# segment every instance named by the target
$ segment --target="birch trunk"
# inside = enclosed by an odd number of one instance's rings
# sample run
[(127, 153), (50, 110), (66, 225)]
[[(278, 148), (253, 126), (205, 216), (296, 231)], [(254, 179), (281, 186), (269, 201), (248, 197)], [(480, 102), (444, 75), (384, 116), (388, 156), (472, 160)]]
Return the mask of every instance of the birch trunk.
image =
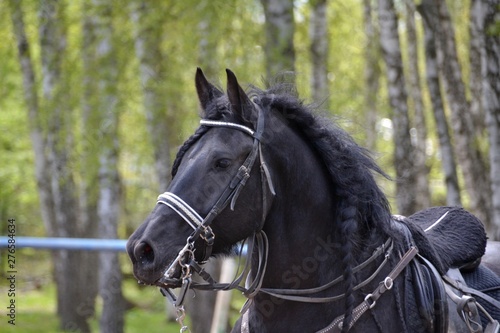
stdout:
[(397, 181), (396, 186), (396, 196), (398, 213), (404, 215), (410, 215), (416, 211), (415, 192), (415, 173), (413, 165), (414, 157), (414, 148), (411, 142), (406, 90), (400, 46), (397, 18), (392, 0), (379, 0), (379, 9), (380, 39), (383, 56), (386, 66), (389, 98), (392, 111), (392, 118), (394, 130), (394, 164), (396, 172)]
[(484, 55), (482, 63), (482, 81), (483, 105), (486, 115), (486, 120), (489, 136), (490, 169), (492, 197), (492, 223), (489, 231), (492, 238), (496, 240), (500, 240), (500, 78), (500, 37), (491, 33), (490, 29), (498, 20), (498, 9), (500, 5), (500, 0), (481, 0), (485, 15), (483, 37), (485, 41)]
[(264, 9), (265, 19), (265, 30), (266, 40), (265, 44), (266, 74), (268, 79), (272, 78), (276, 75), (285, 71), (295, 71), (295, 52), (293, 39), (295, 27), (294, 23), (293, 0), (261, 0)]
[(431, 206), (431, 195), (429, 187), (429, 169), (426, 163), (427, 161), (426, 153), (427, 149), (427, 128), (421, 89), (418, 61), (417, 36), (415, 22), (415, 5), (413, 0), (406, 0), (406, 21), (408, 62), (409, 66), (408, 77), (410, 95), (413, 102), (414, 114), (414, 133), (411, 133), (415, 143), (415, 156), (414, 163), (416, 182), (416, 190), (415, 194), (416, 206), (416, 210), (420, 210), (425, 208)]
[[(74, 184), (69, 163), (70, 154), (66, 145), (71, 136), (68, 105), (63, 102), (60, 95), (62, 83), (61, 72), (64, 49), (64, 31), (62, 25), (62, 8), (51, 3), (42, 2), (40, 14), (40, 42), (42, 54), (42, 82), (43, 94), (41, 99), (37, 93), (37, 85), (29, 46), (25, 32), (21, 4), (17, 1), (10, 1), (12, 20), (17, 41), (23, 81), (25, 102), (27, 107), (31, 137), (35, 155), (36, 176), (40, 199), (42, 216), (48, 235), (53, 236), (79, 236), (78, 229), (77, 202), (74, 196)], [(81, 254), (67, 251), (59, 251), (52, 254), (55, 268), (54, 273), (57, 289), (57, 311), (60, 318), (61, 329), (88, 332), (89, 328), (86, 319), (93, 314), (93, 299), (89, 299), (86, 294), (85, 273), (78, 269), (84, 259)], [(48, 121), (50, 128), (46, 127)]]
[(435, 20), (437, 19), (435, 10), (427, 4), (418, 5), (418, 10), (423, 19), (424, 31), (426, 78), (427, 84), (432, 105), (434, 118), (436, 125), (440, 149), (441, 161), (446, 189), (446, 204), (450, 206), (461, 206), (460, 190), (458, 182), (457, 170), (454, 153), (452, 146), (440, 88), (441, 86), (439, 75), (437, 49), (433, 26), (436, 24)]
[[(95, 109), (89, 113), (98, 130), (93, 152), (97, 157), (98, 170), (97, 174), (98, 186), (97, 214), (99, 222), (98, 229), (99, 237), (107, 239), (115, 239), (119, 237), (117, 232), (120, 209), (120, 179), (117, 167), (119, 150), (118, 131), (119, 116), (118, 93), (116, 83), (118, 79), (118, 70), (113, 29), (113, 5), (105, 0), (95, 0), (84, 2), (84, 22), (92, 38), (92, 42), (88, 41), (86, 54), (88, 58), (88, 75), (93, 78), (94, 89), (88, 89), (89, 101)], [(124, 331), (124, 301), (122, 293), (122, 276), (117, 253), (104, 251), (99, 253), (99, 294), (103, 301), (103, 308), (99, 323), (101, 332), (118, 333)]]
[(15, 0), (9, 0), (13, 28), (17, 42), (19, 63), (20, 63), (23, 81), (23, 90), (25, 103), (28, 113), (28, 121), (30, 132), (30, 137), (34, 152), (35, 173), (40, 204), (42, 218), (47, 234), (51, 235), (55, 234), (53, 223), (55, 221), (49, 172), (48, 160), (45, 153), (46, 141), (46, 136), (44, 132), (43, 119), (40, 108), (33, 62), (31, 57), (30, 46), (26, 36), (23, 13), (20, 2)]
[(466, 99), (465, 85), (462, 80), (462, 73), (456, 50), (454, 31), (445, 0), (434, 1), (430, 0), (423, 0), (422, 4), (435, 2), (439, 18), (435, 27), (435, 32), (437, 43), (443, 55), (439, 60), (449, 107), (451, 111), (451, 120), (455, 138), (457, 156), (464, 176), (465, 185), (469, 195), (471, 210), (488, 228), (491, 220), (491, 192), (489, 174), (485, 166), (484, 159), (475, 142), (472, 117), (469, 109), (470, 105)]
[(172, 127), (173, 119), (168, 117), (169, 109), (167, 102), (165, 84), (166, 86), (166, 71), (165, 66), (167, 62), (166, 55), (162, 52), (161, 47), (163, 36), (161, 27), (162, 25), (162, 18), (161, 13), (158, 13), (153, 3), (142, 0), (134, 0), (131, 5), (131, 16), (135, 32), (135, 52), (139, 61), (140, 76), (143, 93), (143, 105), (146, 116), (147, 124), (154, 153), (155, 164), (155, 168), (158, 179), (158, 191), (163, 193), (166, 189), (170, 180), (170, 167), (171, 163), (170, 158), (170, 134), (167, 128)]
[(470, 19), (469, 32), (470, 36), (469, 49), (469, 57), (470, 69), (469, 86), (471, 99), (470, 102), (470, 110), (472, 121), (473, 119), (474, 132), (477, 136), (481, 137), (485, 128), (485, 113), (483, 109), (482, 76), (482, 70), (484, 58), (485, 43), (484, 32), (484, 9), (482, 4), (483, 0), (471, 0), (470, 5)]
[[(99, 70), (95, 54), (96, 42), (95, 26), (94, 19), (90, 17), (88, 3), (84, 3), (82, 23), (82, 46), (81, 50), (83, 71), (82, 72), (82, 91), (81, 106), (82, 110), (81, 123), (82, 138), (81, 143), (82, 151), (80, 155), (80, 191), (81, 225), (83, 237), (94, 238), (99, 238), (99, 225), (100, 219), (97, 211), (99, 195), (99, 158), (98, 153), (101, 146), (100, 137), (101, 106), (98, 101), (98, 96), (102, 93), (96, 83)], [(88, 251), (83, 253), (87, 258), (87, 263), (82, 263), (82, 269), (87, 272), (88, 298), (95, 300), (99, 292), (99, 252)]]
[(365, 99), (364, 103), (365, 107), (365, 115), (367, 132), (366, 135), (366, 147), (370, 150), (376, 150), (377, 132), (376, 128), (377, 120), (377, 97), (379, 90), (379, 82), (381, 71), (379, 62), (380, 56), (379, 37), (379, 33), (375, 24), (373, 16), (374, 10), (372, 7), (372, 0), (363, 0), (363, 20), (365, 35), (365, 51), (364, 55), (365, 59), (364, 80), (365, 80)]
[(312, 68), (311, 87), (313, 100), (318, 103), (322, 103), (324, 109), (329, 109), (329, 95), (328, 64), (329, 42), (327, 11), (327, 0), (317, 0), (312, 2), (312, 9), (310, 21), (310, 37), (311, 43), (310, 47), (311, 55)]
[[(65, 62), (66, 38), (64, 8), (63, 4), (50, 1), (41, 1), (39, 9), (40, 26), (39, 34), (41, 50), (42, 88), (42, 99), (40, 105), (47, 118), (47, 138), (45, 150), (47, 153), (51, 184), (51, 192), (54, 205), (54, 220), (52, 224), (52, 236), (65, 237), (79, 237), (79, 224), (78, 205), (72, 167), (72, 122), (71, 107), (69, 103), (71, 92), (67, 87), (64, 68)], [(63, 330), (75, 330), (85, 332), (91, 331), (86, 320), (91, 314), (88, 310), (89, 301), (86, 294), (85, 272), (80, 271), (80, 265), (85, 256), (78, 252), (64, 250), (54, 253), (55, 278), (57, 287), (57, 310)]]

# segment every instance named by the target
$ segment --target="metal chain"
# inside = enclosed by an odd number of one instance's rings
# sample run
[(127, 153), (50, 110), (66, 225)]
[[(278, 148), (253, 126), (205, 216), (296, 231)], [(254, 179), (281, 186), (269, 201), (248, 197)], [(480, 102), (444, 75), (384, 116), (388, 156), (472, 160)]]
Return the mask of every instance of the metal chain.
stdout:
[(182, 306), (176, 306), (175, 308), (177, 317), (176, 320), (179, 324), (181, 326), (180, 331), (180, 333), (189, 332), (191, 332), (188, 326), (184, 324), (184, 320), (186, 316), (184, 305), (180, 305)]

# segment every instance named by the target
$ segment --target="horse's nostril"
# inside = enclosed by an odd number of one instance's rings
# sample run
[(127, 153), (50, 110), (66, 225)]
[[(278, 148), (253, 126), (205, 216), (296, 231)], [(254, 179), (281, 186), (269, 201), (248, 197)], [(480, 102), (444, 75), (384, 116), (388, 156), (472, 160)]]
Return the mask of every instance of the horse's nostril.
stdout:
[(154, 251), (152, 247), (146, 242), (142, 241), (135, 246), (134, 251), (134, 255), (137, 261), (142, 264), (150, 263), (154, 261)]

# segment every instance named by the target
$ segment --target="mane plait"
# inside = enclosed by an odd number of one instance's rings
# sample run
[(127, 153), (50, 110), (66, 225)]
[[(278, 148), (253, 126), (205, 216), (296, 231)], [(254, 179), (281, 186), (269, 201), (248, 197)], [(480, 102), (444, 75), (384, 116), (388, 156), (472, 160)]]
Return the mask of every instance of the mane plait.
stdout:
[(171, 172), (172, 178), (174, 178), (177, 172), (182, 159), (185, 154), (194, 143), (198, 141), (201, 136), (208, 130), (208, 128), (204, 126), (202, 126), (189, 138), (184, 143), (179, 149), (178, 151), (172, 167), (172, 171)]

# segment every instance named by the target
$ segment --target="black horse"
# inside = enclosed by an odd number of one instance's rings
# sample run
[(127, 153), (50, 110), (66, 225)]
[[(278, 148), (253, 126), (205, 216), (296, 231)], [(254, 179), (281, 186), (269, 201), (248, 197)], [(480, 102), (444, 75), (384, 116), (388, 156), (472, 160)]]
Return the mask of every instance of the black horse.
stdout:
[[(374, 174), (385, 175), (363, 148), (356, 144), (348, 134), (326, 118), (314, 114), (310, 107), (298, 100), (291, 85), (283, 83), (264, 91), (254, 88), (246, 95), (229, 69), (227, 95), (207, 81), (199, 68), (196, 75), (196, 86), (203, 113), (200, 127), (180, 149), (173, 166), (173, 179), (167, 192), (159, 196), (158, 203), (147, 219), (130, 237), (127, 247), (137, 279), (143, 283), (158, 286), (181, 308), (184, 295), (189, 288), (222, 290), (236, 288), (242, 290), (248, 299), (233, 332), (443, 332), (449, 329), (458, 332), (470, 332), (447, 296), (441, 277), (453, 264), (463, 264), (451, 248), (449, 258), (443, 258), (421, 226), (410, 219), (392, 217), (386, 197), (376, 183)], [(219, 284), (203, 270), (202, 264), (212, 256), (233, 254), (246, 238), (248, 247), (247, 265), (233, 283)], [(483, 255), (486, 238), (481, 226), (471, 239), (477, 243), (467, 252), (467, 263)], [(197, 273), (208, 283), (194, 284), (191, 275)], [(178, 299), (169, 289), (182, 287)], [(246, 274), (245, 287), (240, 282)], [(471, 319), (477, 325), (477, 316)]]

